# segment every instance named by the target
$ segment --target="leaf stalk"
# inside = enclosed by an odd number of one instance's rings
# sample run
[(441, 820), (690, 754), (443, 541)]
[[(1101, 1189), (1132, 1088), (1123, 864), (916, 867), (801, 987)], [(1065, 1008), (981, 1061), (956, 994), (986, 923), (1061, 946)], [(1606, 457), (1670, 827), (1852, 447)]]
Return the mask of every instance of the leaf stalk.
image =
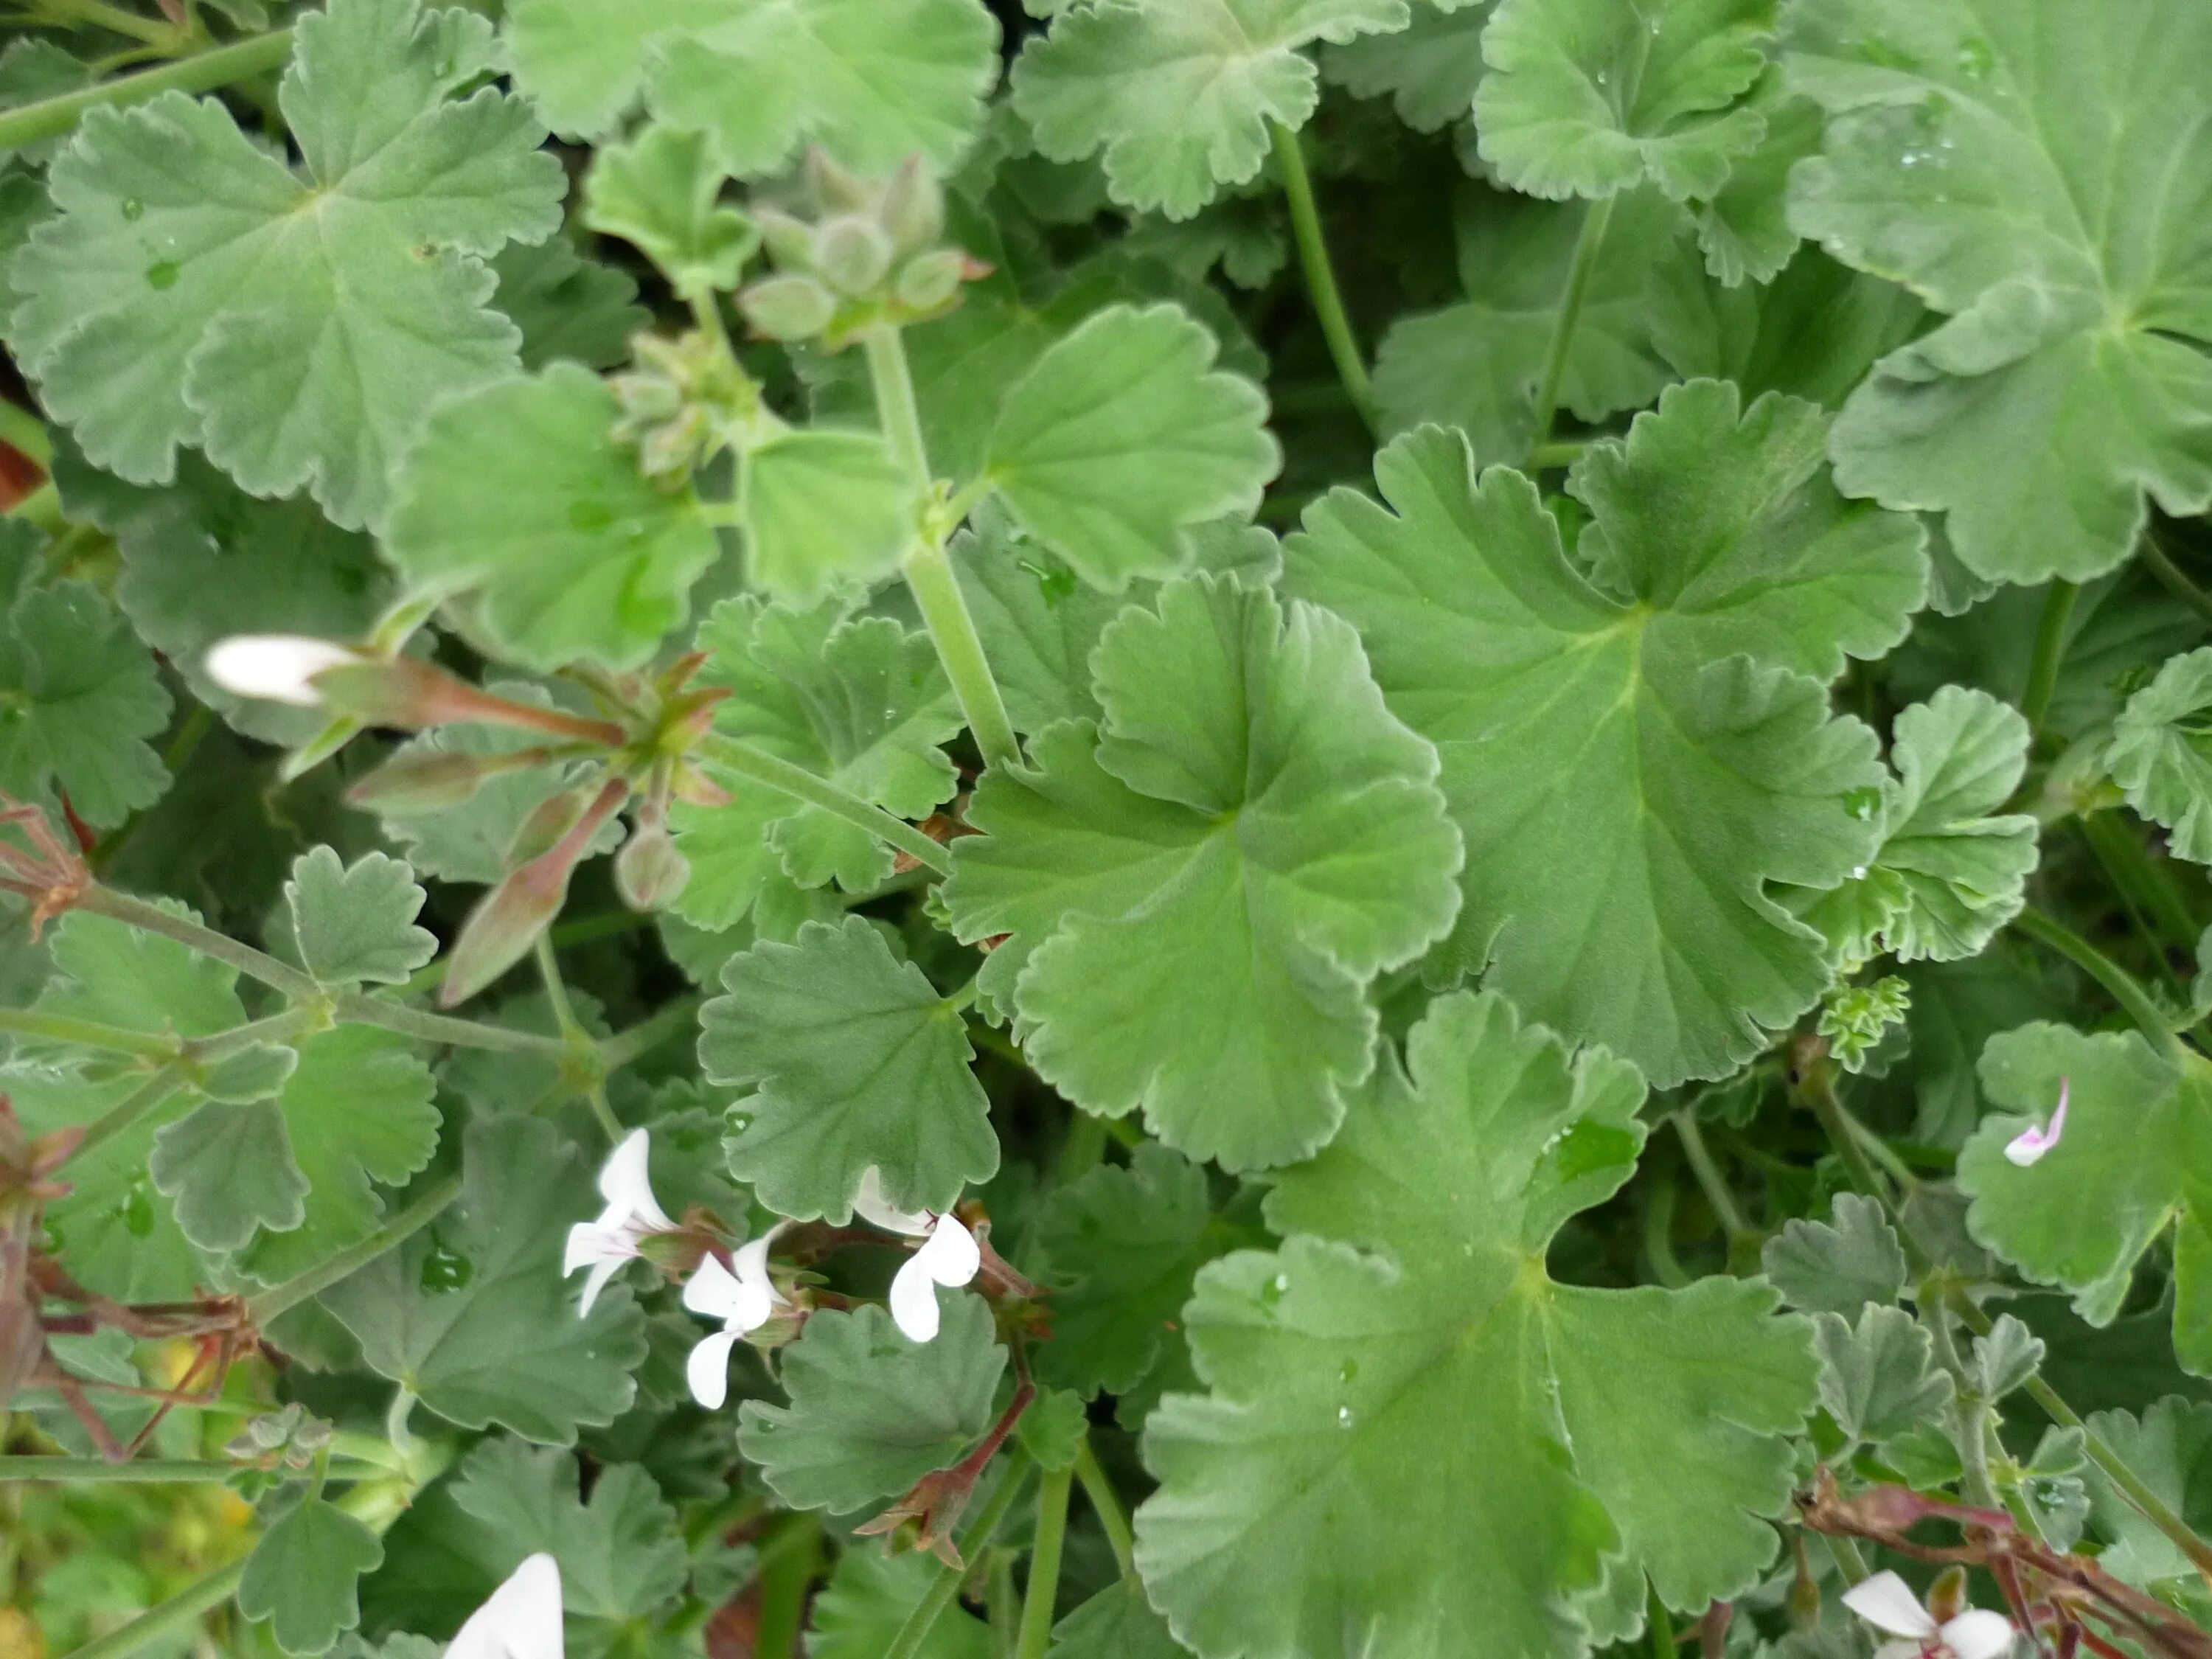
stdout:
[(1279, 121), (1268, 120), (1271, 143), (1283, 180), (1306, 286), (1331, 356), (1345, 391), (1370, 434), (1380, 434), (1379, 416), (1369, 373), (1346, 313), (1322, 225), (1313, 186), (1298, 137)]

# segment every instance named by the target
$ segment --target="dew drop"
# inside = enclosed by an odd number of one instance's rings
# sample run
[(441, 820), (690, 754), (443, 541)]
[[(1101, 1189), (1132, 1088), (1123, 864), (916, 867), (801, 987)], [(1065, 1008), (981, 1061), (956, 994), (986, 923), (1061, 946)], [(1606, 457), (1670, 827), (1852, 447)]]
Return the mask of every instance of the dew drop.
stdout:
[(160, 261), (148, 267), (145, 272), (145, 280), (151, 288), (159, 290), (165, 290), (174, 286), (180, 275), (180, 266), (174, 261)]
[(1287, 1274), (1279, 1273), (1271, 1279), (1261, 1285), (1259, 1293), (1260, 1303), (1264, 1309), (1271, 1309), (1279, 1303), (1290, 1286)]
[(1348, 1384), (1355, 1380), (1358, 1372), (1358, 1366), (1356, 1360), (1347, 1358), (1340, 1368), (1339, 1374), (1340, 1381)]
[(1958, 50), (1957, 64), (1960, 73), (1971, 81), (1978, 82), (1986, 78), (1993, 69), (1994, 57), (1990, 43), (1978, 37), (1970, 37), (1962, 41)]
[(1881, 804), (1881, 792), (1877, 787), (1863, 786), (1847, 792), (1843, 798), (1844, 808), (1853, 818), (1862, 821), (1872, 821)]
[(466, 1257), (448, 1249), (434, 1239), (419, 1271), (419, 1285), (424, 1291), (433, 1294), (442, 1294), (459, 1290), (469, 1283), (473, 1273), (472, 1265)]
[(585, 499), (571, 502), (567, 517), (573, 529), (584, 532), (593, 532), (606, 529), (614, 522), (614, 512), (605, 501)]
[(1355, 1420), (1353, 1412), (1348, 1405), (1340, 1405), (1337, 1411), (1337, 1422), (1340, 1429), (1348, 1431), (1354, 1426)]
[(1851, 872), (1852, 879), (1863, 879), (1867, 873), (1867, 866), (1860, 865), (1853, 867)]
[(131, 198), (124, 200), (120, 205), (121, 216), (125, 220), (134, 222), (141, 218), (144, 211), (144, 204), (139, 198)]
[(118, 1211), (127, 1231), (134, 1237), (143, 1238), (150, 1235), (154, 1226), (155, 1214), (150, 1189), (145, 1182), (140, 1181), (131, 1187)]
[(1600, 69), (1594, 72), (1593, 79), (1595, 86), (1601, 89), (1608, 87), (1610, 77), (1608, 72), (1603, 69)]

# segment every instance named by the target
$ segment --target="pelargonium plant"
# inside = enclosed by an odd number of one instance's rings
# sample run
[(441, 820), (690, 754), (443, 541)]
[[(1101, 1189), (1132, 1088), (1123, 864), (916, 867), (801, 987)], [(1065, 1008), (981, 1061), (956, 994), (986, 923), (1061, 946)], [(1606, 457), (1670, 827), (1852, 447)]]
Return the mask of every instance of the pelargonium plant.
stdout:
[(2212, 6), (2201, 0), (9, 0), (0, 71), (0, 1655), (811, 1659), (2212, 1659)]

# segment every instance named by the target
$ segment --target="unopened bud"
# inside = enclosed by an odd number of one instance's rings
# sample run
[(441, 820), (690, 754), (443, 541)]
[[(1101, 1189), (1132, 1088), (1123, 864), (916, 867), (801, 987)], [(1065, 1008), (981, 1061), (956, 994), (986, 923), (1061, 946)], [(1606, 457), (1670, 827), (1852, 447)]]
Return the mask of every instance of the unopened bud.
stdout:
[(910, 157), (891, 175), (876, 210), (878, 219), (901, 256), (909, 256), (934, 246), (944, 233), (944, 197), (939, 183), (918, 156)]
[(783, 275), (765, 279), (740, 292), (736, 298), (738, 308), (752, 328), (762, 336), (781, 341), (799, 341), (817, 337), (828, 327), (836, 312), (836, 299), (821, 283), (804, 275)]
[(1926, 1595), (1925, 1603), (1930, 1616), (1939, 1626), (1957, 1618), (1968, 1606), (1967, 1594), (1968, 1583), (1966, 1568), (1952, 1565), (1936, 1576)]
[(421, 812), (457, 806), (470, 799), (489, 777), (502, 770), (512, 769), (509, 757), (486, 757), (436, 751), (398, 755), (352, 784), (346, 793), (349, 803), (384, 811)]
[(323, 706), (333, 713), (351, 717), (367, 726), (415, 729), (478, 718), (485, 698), (475, 687), (432, 664), (411, 657), (381, 658), (351, 653), (347, 660), (315, 674), (313, 684)]
[(755, 208), (754, 216), (769, 256), (779, 270), (788, 271), (807, 271), (816, 268), (815, 233), (811, 226), (798, 217), (769, 207)]
[(817, 238), (817, 249), (820, 274), (831, 286), (845, 295), (856, 297), (872, 295), (880, 287), (890, 270), (896, 252), (890, 237), (872, 220), (855, 215), (832, 219), (822, 227)]
[(494, 982), (527, 952), (559, 912), (565, 899), (571, 860), (556, 860), (556, 854), (549, 854), (513, 872), (489, 893), (467, 919), (450, 952), (447, 972), (439, 993), (440, 1006), (453, 1006)]
[(516, 868), (550, 851), (580, 818), (592, 801), (593, 791), (590, 786), (582, 786), (551, 795), (535, 807), (519, 827), (507, 849), (507, 861), (510, 868)]
[(333, 641), (308, 636), (249, 634), (225, 638), (210, 650), (204, 661), (204, 672), (219, 687), (233, 695), (310, 708), (323, 706), (325, 700), (316, 678), (327, 671), (369, 659), (361, 652)]
[(844, 167), (826, 152), (817, 148), (809, 149), (805, 160), (805, 173), (815, 199), (823, 209), (848, 211), (869, 209), (877, 192), (868, 181)]
[(640, 823), (616, 857), (615, 873), (617, 889), (626, 904), (636, 911), (658, 911), (672, 903), (687, 885), (692, 871), (688, 858), (678, 848), (664, 824)]
[(938, 249), (908, 260), (897, 274), (892, 295), (899, 307), (910, 313), (932, 313), (949, 303), (957, 293), (967, 271), (966, 254), (957, 249)]

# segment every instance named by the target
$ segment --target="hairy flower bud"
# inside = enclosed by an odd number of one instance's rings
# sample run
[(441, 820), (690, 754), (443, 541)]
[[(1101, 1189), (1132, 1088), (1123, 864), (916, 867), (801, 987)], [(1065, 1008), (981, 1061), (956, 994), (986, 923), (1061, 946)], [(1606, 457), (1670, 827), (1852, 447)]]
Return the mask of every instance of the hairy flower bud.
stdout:
[(889, 275), (896, 252), (890, 238), (878, 226), (866, 217), (853, 214), (830, 220), (821, 228), (817, 241), (820, 275), (832, 288), (851, 297), (860, 298), (872, 295)]
[(491, 777), (515, 769), (515, 757), (426, 752), (398, 755), (350, 785), (345, 796), (349, 803), (385, 811), (422, 812), (453, 807), (465, 803)]
[(837, 308), (835, 298), (821, 283), (805, 275), (781, 275), (755, 283), (737, 295), (737, 305), (750, 326), (761, 335), (778, 341), (794, 342), (815, 337), (828, 327)]
[(361, 652), (336, 642), (307, 636), (273, 635), (247, 635), (226, 637), (208, 652), (202, 665), (210, 679), (232, 695), (313, 708), (325, 703), (316, 678), (329, 670), (368, 660)]
[(945, 248), (928, 252), (909, 260), (900, 269), (893, 286), (893, 298), (902, 312), (913, 315), (933, 313), (950, 303), (957, 294), (968, 270), (968, 258), (958, 249)]
[(626, 904), (636, 910), (648, 912), (665, 908), (679, 896), (692, 874), (690, 860), (678, 850), (664, 823), (641, 822), (616, 857), (615, 873), (617, 889)]

